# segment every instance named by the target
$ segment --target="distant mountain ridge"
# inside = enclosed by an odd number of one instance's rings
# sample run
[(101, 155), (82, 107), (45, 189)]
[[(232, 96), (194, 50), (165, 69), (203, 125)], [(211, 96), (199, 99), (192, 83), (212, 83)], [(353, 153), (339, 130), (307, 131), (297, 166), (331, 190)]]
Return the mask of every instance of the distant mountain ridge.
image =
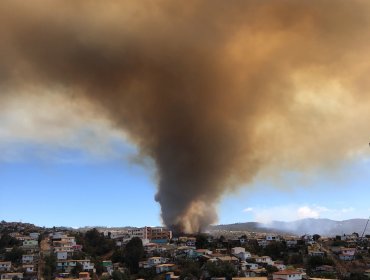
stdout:
[[(255, 222), (237, 223), (233, 224), (217, 225), (212, 226), (208, 229), (213, 230), (244, 231), (261, 232), (293, 233), (297, 235), (312, 234), (318, 234), (324, 236), (330, 236), (346, 234), (350, 234), (356, 231), (360, 236), (364, 231), (367, 219), (353, 219), (338, 221), (328, 219), (312, 218), (308, 218), (289, 222), (276, 221), (266, 224)], [(365, 234), (370, 234), (370, 224), (366, 230)]]

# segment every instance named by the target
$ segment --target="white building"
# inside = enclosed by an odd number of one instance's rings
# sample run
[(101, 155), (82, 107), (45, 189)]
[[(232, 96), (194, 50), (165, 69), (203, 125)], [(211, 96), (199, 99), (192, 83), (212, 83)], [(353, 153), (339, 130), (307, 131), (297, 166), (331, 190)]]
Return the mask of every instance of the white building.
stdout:
[(280, 271), (286, 270), (286, 265), (284, 265), (284, 263), (279, 261), (275, 261), (273, 265), (274, 266)]
[(22, 265), (22, 267), (25, 271), (27, 273), (32, 273), (36, 272), (35, 266), (32, 264), (25, 264), (27, 265)]
[(280, 237), (275, 235), (266, 235), (266, 241), (280, 241)]
[(23, 247), (38, 247), (38, 241), (36, 240), (24, 240), (23, 243)]
[(273, 280), (281, 279), (288, 280), (301, 280), (303, 275), (301, 272), (294, 270), (285, 270), (281, 271), (273, 273)]
[(150, 257), (152, 258), (148, 258), (147, 263), (150, 267), (151, 267), (161, 264), (165, 263), (167, 260), (167, 259), (160, 257)]
[(32, 263), (36, 260), (36, 256), (32, 254), (28, 255), (28, 254), (26, 255), (22, 255), (22, 264), (28, 264)]
[(0, 262), (0, 271), (10, 271), (12, 266), (12, 263), (9, 261), (5, 262)]
[(243, 261), (240, 263), (240, 267), (242, 271), (249, 270), (255, 270), (259, 268), (258, 264), (254, 263), (250, 263)]
[(176, 267), (175, 264), (160, 264), (156, 266), (156, 272), (157, 274), (165, 272), (173, 271), (175, 268)]
[(19, 279), (23, 279), (23, 273), (3, 273), (5, 274), (1, 274), (1, 279), (4, 280), (11, 280), (16, 277)]
[(57, 261), (57, 269), (64, 269), (68, 272), (74, 267), (76, 267), (77, 263), (80, 263), (82, 266), (84, 271), (95, 271), (94, 264), (89, 261), (91, 260), (86, 259), (84, 260), (63, 260)]
[(235, 247), (231, 249), (231, 254), (236, 255), (240, 253), (245, 253), (245, 248), (241, 247)]
[(66, 251), (59, 251), (61, 252), (57, 252), (57, 259), (60, 260), (66, 260), (68, 257), (68, 252)]
[(40, 233), (34, 232), (32, 233), (29, 234), (29, 235), (32, 239), (37, 240), (38, 240), (38, 239), (40, 235)]
[(273, 265), (274, 262), (272, 261), (271, 257), (267, 256), (263, 256), (261, 257), (257, 256), (256, 258), (255, 256), (255, 261), (258, 263), (263, 263), (271, 265)]

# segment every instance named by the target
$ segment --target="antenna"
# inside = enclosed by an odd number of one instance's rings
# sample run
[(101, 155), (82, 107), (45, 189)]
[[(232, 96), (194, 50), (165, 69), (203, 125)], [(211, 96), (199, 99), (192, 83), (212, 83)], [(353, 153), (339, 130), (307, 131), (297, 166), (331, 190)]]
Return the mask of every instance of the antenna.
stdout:
[(362, 239), (366, 231), (370, 218), (370, 215), (367, 221), (363, 232), (361, 236), (361, 240)]

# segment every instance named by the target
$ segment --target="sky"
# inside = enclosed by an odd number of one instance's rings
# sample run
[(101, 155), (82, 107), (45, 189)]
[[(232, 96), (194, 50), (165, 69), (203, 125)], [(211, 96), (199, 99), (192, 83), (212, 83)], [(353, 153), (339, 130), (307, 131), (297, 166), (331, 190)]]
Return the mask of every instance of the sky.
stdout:
[(335, 219), (364, 218), (369, 216), (368, 196), (369, 169), (370, 69), (370, 16), (370, 2), (362, 0), (339, 0), (335, 2), (314, 0), (250, 1), (235, 0), (232, 5), (223, 1), (150, 1), (58, 2), (47, 0), (38, 0), (30, 2), (12, 1), (0, 3), (0, 52), (2, 56), (0, 67), (0, 218), (9, 221), (20, 220), (46, 226), (62, 225), (75, 227), (89, 225), (122, 226), (164, 225), (182, 232), (198, 232), (211, 224), (253, 221), (291, 220), (322, 217)]
[[(138, 162), (134, 160), (137, 150), (131, 144), (123, 142), (117, 151), (117, 156), (92, 154), (81, 149), (51, 148), (46, 153), (43, 147), (36, 145), (8, 145), (5, 151), (17, 156), (12, 159), (2, 159), (0, 176), (1, 180), (0, 220), (29, 222), (42, 226), (68, 226), (77, 228), (83, 226), (155, 226), (162, 225), (159, 205), (153, 198), (156, 192), (154, 168), (150, 161)], [(367, 218), (370, 212), (368, 200), (370, 194), (368, 189), (370, 160), (357, 160), (336, 170), (331, 174), (322, 174), (318, 171), (308, 175), (309, 179), (302, 179), (302, 174), (286, 174), (279, 179), (278, 188), (275, 181), (258, 178), (252, 183), (241, 187), (237, 192), (224, 196), (218, 207), (219, 218), (218, 222), (223, 224), (256, 221), (266, 223), (276, 220), (289, 221), (305, 218), (328, 218), (336, 220), (355, 218)]]

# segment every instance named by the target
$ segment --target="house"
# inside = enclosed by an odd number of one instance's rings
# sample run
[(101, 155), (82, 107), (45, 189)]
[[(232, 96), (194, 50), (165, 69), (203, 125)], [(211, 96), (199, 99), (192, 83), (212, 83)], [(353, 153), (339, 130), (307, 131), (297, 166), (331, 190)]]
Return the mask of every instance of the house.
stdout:
[(62, 247), (54, 247), (54, 251), (55, 253), (62, 252), (71, 252), (71, 253), (75, 251), (73, 247), (71, 246), (66, 246)]
[(30, 233), (29, 235), (32, 239), (37, 240), (38, 240), (38, 239), (40, 235), (40, 233), (36, 232), (32, 232), (34, 233)]
[(280, 241), (280, 237), (275, 235), (266, 235), (266, 241)]
[(327, 265), (323, 265), (316, 267), (314, 270), (317, 272), (326, 272), (328, 273), (335, 272), (335, 270), (333, 266)]
[(241, 260), (242, 261), (244, 261), (251, 258), (253, 256), (248, 252), (242, 252), (238, 254), (233, 255), (235, 256)]
[(296, 270), (282, 270), (284, 271), (280, 271), (273, 273), (273, 280), (283, 279), (284, 280), (301, 280), (303, 274), (300, 272)]
[(193, 247), (197, 246), (196, 245), (196, 238), (194, 237), (189, 237), (186, 242), (186, 246)]
[(281, 261), (275, 261), (273, 265), (274, 266), (279, 270), (282, 271), (286, 270), (286, 265), (283, 265), (285, 264)]
[(0, 262), (0, 271), (10, 271), (12, 266), (12, 263), (9, 261), (5, 262)]
[(270, 242), (265, 239), (258, 239), (257, 241), (259, 246), (264, 247), (266, 247), (269, 243)]
[(22, 264), (30, 264), (34, 262), (35, 260), (36, 262), (36, 256), (32, 254), (24, 254), (26, 255), (22, 255)]
[(340, 260), (345, 261), (351, 261), (355, 259), (354, 255), (348, 254), (340, 254), (339, 257)]
[(233, 277), (232, 280), (267, 280), (267, 277)]
[(212, 254), (212, 251), (211, 251), (207, 249), (199, 249), (195, 250), (195, 251), (198, 256), (206, 255), (208, 255)]
[(7, 273), (1, 274), (1, 279), (4, 280), (11, 280), (15, 278), (17, 278), (21, 280), (22, 278), (23, 280), (23, 273), (15, 272), (17, 273)]
[(249, 270), (253, 270), (258, 269), (259, 265), (258, 267), (258, 264), (245, 262), (246, 261), (242, 261), (241, 263), (240, 261), (240, 269), (243, 271)]
[(251, 258), (251, 254), (250, 253), (245, 251), (245, 248), (241, 247), (235, 247), (231, 249), (231, 254), (237, 257), (241, 260), (244, 261), (249, 258)]
[(325, 252), (318, 250), (312, 250), (308, 249), (308, 255), (310, 256), (323, 257), (325, 256)]
[(35, 268), (36, 267), (32, 264), (26, 264), (22, 265), (22, 267), (25, 271), (27, 273), (33, 273), (37, 271)]
[(341, 247), (341, 254), (349, 255), (353, 255), (354, 256), (356, 252), (356, 248), (351, 248)]
[(57, 261), (57, 269), (61, 270), (63, 269), (67, 272), (69, 272), (72, 268), (76, 267), (77, 263), (79, 263), (81, 264), (84, 271), (94, 271), (94, 264), (89, 261), (91, 260), (86, 259), (84, 260), (61, 260)]
[(156, 266), (156, 272), (157, 274), (165, 272), (174, 271), (176, 269), (176, 265), (174, 264), (160, 264)]
[(23, 243), (23, 247), (38, 247), (38, 241), (36, 240), (24, 240)]
[(245, 276), (248, 277), (260, 277), (266, 275), (267, 272), (265, 268), (257, 268), (259, 269), (248, 270), (244, 272)]
[(237, 258), (233, 256), (224, 255), (216, 257), (216, 259), (218, 262), (231, 263), (237, 264), (239, 262), (238, 258)]
[(258, 263), (262, 263), (266, 264), (273, 265), (273, 262), (270, 256), (263, 256), (261, 257), (258, 256), (254, 257), (254, 258), (257, 264)]
[(231, 248), (231, 253), (232, 255), (236, 255), (240, 253), (244, 253), (245, 252), (245, 248), (241, 247), (233, 247), (235, 248)]
[[(174, 272), (167, 272), (165, 275), (165, 280), (178, 280), (180, 276), (176, 276), (175, 277)], [(144, 280), (143, 278), (142, 280)]]
[(161, 257), (150, 257), (152, 258), (148, 258), (147, 263), (150, 267), (156, 266), (156, 265), (165, 263), (166, 261), (166, 259)]
[(57, 254), (57, 259), (60, 260), (66, 260), (68, 257), (68, 252), (66, 251), (58, 251)]
[(113, 271), (113, 265), (111, 260), (104, 260), (106, 261), (102, 261), (102, 265), (105, 270), (110, 274), (108, 275), (111, 275)]
[(90, 276), (91, 275), (87, 272), (80, 272), (79, 275), (79, 279), (83, 280), (87, 280), (91, 279)]
[(286, 240), (286, 244), (288, 248), (293, 248), (297, 246), (298, 242), (298, 240), (294, 239), (288, 239), (290, 240)]

